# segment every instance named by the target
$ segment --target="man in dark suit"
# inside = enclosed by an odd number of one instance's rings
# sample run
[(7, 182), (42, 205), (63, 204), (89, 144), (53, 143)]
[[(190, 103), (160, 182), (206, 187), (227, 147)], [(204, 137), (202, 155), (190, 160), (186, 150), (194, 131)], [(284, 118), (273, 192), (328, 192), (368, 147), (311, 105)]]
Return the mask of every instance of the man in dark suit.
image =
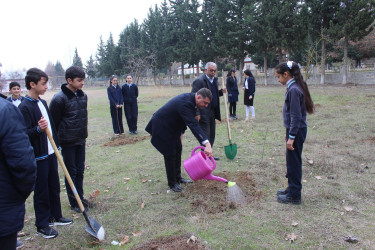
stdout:
[[(226, 91), (226, 89), (218, 89), (217, 79), (215, 76), (217, 69), (216, 64), (212, 62), (208, 62), (205, 66), (205, 73), (194, 81), (192, 87), (192, 92), (195, 93), (201, 89), (204, 88), (210, 89), (212, 93), (212, 99), (211, 103), (207, 107), (203, 109), (197, 114), (197, 118), (200, 126), (204, 132), (208, 137), (211, 144), (213, 146), (215, 139), (216, 126), (215, 119), (221, 121), (220, 108), (219, 97), (223, 95)], [(215, 160), (219, 160), (219, 158), (215, 158)]]
[(194, 135), (201, 144), (205, 146), (204, 152), (208, 157), (212, 156), (212, 148), (207, 136), (200, 127), (195, 117), (197, 110), (208, 106), (212, 99), (212, 95), (210, 89), (202, 88), (196, 93), (187, 93), (179, 95), (169, 101), (154, 114), (146, 127), (146, 131), (152, 135), (151, 143), (164, 157), (164, 159), (169, 187), (175, 192), (181, 192), (182, 188), (178, 185), (181, 183), (193, 182), (192, 181), (181, 177), (181, 163), (182, 141), (182, 135), (188, 126)]

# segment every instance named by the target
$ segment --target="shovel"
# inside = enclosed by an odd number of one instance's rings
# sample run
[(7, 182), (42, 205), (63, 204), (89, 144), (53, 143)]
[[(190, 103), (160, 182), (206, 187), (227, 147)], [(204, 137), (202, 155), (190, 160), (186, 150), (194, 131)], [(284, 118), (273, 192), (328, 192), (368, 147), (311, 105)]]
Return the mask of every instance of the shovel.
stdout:
[[(224, 97), (225, 109), (226, 115), (227, 129), (228, 131), (229, 145), (224, 147), (225, 151), (226, 157), (231, 160), (234, 159), (237, 153), (237, 146), (234, 142), (233, 144), (231, 138), (231, 133), (230, 128), (228, 111), (227, 104), (227, 93), (223, 93)], [(222, 83), (223, 89), (225, 88), (224, 79), (222, 76)]]
[(81, 200), (75, 187), (67, 169), (54, 141), (51, 133), (48, 127), (45, 130), (46, 133), (53, 148), (57, 158), (64, 172), (65, 176), (68, 181), (69, 184), (76, 199), (80, 209), (82, 213), (83, 214), (87, 224), (85, 228), (86, 231), (91, 235), (101, 241), (105, 239), (105, 231), (103, 227), (96, 221), (91, 217), (87, 215)]

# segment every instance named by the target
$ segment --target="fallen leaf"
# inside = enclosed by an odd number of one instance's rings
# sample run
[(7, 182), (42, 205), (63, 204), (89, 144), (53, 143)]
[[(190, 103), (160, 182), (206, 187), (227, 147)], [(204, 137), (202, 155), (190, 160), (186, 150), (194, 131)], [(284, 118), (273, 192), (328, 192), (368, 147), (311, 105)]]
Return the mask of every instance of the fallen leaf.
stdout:
[(98, 245), (103, 241), (92, 241), (94, 242), (89, 242), (90, 245)]
[(293, 233), (290, 234), (287, 234), (285, 239), (286, 241), (290, 241), (290, 243), (293, 243), (297, 238), (299, 236)]
[(120, 201), (124, 201), (124, 198), (119, 198)]
[(191, 243), (189, 242), (194, 242), (195, 243), (197, 239), (193, 234), (187, 241), (187, 244)]
[(348, 206), (344, 206), (345, 211), (350, 212), (354, 210), (352, 207)]
[(321, 180), (322, 178), (322, 176), (315, 176), (316, 179)]
[(74, 214), (72, 215), (73, 219), (78, 219), (80, 217), (76, 214)]
[(143, 182), (141, 183), (149, 182), (147, 181), (149, 180), (145, 179), (140, 180)]
[(105, 193), (109, 192), (109, 190), (104, 190)]
[(95, 190), (94, 192), (90, 194), (90, 198), (92, 198), (92, 199), (97, 197), (98, 195), (99, 197), (100, 191), (99, 190)]
[(292, 224), (291, 225), (295, 227), (298, 226), (299, 223), (297, 222), (292, 222)]
[(352, 243), (357, 243), (360, 241), (358, 239), (352, 236), (348, 236), (343, 239), (346, 241)]
[(313, 165), (314, 163), (314, 161), (310, 159), (308, 159), (307, 162), (309, 165)]
[(326, 178), (330, 179), (334, 179), (334, 176), (331, 175)]
[(145, 206), (145, 202), (142, 202), (141, 206), (142, 210)]
[(25, 233), (21, 231), (22, 232), (18, 232), (17, 237), (22, 237), (26, 236), (26, 233)]
[(121, 240), (119, 244), (119, 246), (121, 246), (130, 242), (130, 237), (126, 235), (121, 239)]
[(134, 236), (135, 237), (142, 235), (142, 232), (139, 230), (131, 234)]
[(326, 147), (327, 148), (331, 147), (327, 144)]
[(307, 180), (302, 180), (303, 183), (307, 183)]
[(114, 152), (118, 153), (121, 152), (119, 151), (121, 150), (118, 150)]
[(124, 181), (129, 181), (131, 179), (129, 178), (124, 178)]

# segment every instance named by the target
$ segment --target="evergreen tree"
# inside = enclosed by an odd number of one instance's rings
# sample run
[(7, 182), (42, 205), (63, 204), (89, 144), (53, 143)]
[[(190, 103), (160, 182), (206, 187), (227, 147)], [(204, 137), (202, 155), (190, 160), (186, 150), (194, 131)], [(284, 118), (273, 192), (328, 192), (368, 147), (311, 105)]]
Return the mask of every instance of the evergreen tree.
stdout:
[(56, 76), (60, 76), (65, 77), (65, 71), (61, 63), (59, 62), (61, 61), (57, 61), (55, 65), (55, 70)]
[(96, 55), (96, 59), (97, 65), (96, 64), (97, 72), (98, 76), (106, 76), (107, 68), (108, 68), (107, 63), (105, 46), (101, 35), (100, 38), (100, 42), (99, 42), (97, 51)]
[(88, 76), (90, 78), (95, 78), (97, 72), (96, 71), (96, 67), (95, 62), (92, 56), (91, 54), (89, 59), (86, 63), (85, 68), (85, 72)]
[(199, 28), (199, 35), (195, 38), (199, 41), (197, 41), (200, 45), (201, 58), (204, 63), (211, 61), (217, 62), (217, 52), (215, 49), (215, 43), (218, 44), (215, 40), (216, 40), (217, 36), (215, 36), (216, 28), (218, 21), (215, 15), (215, 10), (216, 0), (203, 0), (201, 11), (201, 20)]
[(76, 47), (75, 52), (73, 59), (73, 66), (77, 66), (83, 69), (83, 64), (81, 59), (78, 54), (77, 48)]
[(347, 83), (348, 55), (348, 49), (349, 41), (353, 41), (355, 42), (361, 39), (370, 33), (374, 27), (375, 11), (375, 0), (341, 0), (339, 8), (333, 20), (331, 20), (330, 33), (338, 40), (343, 39), (344, 56), (343, 75), (343, 79), (342, 83), (345, 84)]

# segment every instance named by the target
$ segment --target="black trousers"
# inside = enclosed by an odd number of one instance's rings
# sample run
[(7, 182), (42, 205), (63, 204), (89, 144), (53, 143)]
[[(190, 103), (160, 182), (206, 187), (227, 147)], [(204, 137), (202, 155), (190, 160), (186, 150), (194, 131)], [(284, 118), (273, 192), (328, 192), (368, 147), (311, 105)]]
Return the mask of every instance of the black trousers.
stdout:
[(56, 158), (55, 154), (51, 154), (45, 159), (37, 161), (37, 176), (36, 180), (33, 201), (34, 199), (34, 207), (36, 219), (35, 225), (39, 228), (47, 227), (49, 224), (49, 219), (58, 219), (62, 217), (60, 197), (60, 184), (58, 172), (57, 158)]
[(131, 132), (137, 131), (137, 127), (138, 109), (138, 105), (136, 101), (135, 103), (125, 104), (124, 105), (125, 116), (126, 118), (129, 130)]
[(178, 140), (178, 142), (176, 146), (172, 150), (171, 154), (168, 155), (164, 155), (164, 159), (167, 177), (168, 182), (168, 186), (171, 187), (178, 183), (180, 181), (181, 177), (181, 160), (182, 146), (180, 140)]
[[(303, 144), (305, 140), (307, 133), (307, 128), (299, 128), (298, 132), (295, 138), (293, 145), (294, 149), (293, 151), (286, 149), (286, 154), (287, 174), (289, 191), (288, 196), (298, 199), (302, 198), (301, 197), (302, 183), (302, 158)], [(286, 138), (289, 138), (289, 129), (286, 129)]]
[[(79, 145), (68, 147), (63, 147), (62, 150), (63, 159), (67, 169), (75, 187), (80, 198), (83, 200), (83, 194), (84, 196), (83, 187), (84, 172), (85, 164), (85, 142), (83, 145)], [(73, 207), (78, 207), (78, 204), (68, 182), (65, 177), (65, 184), (70, 205)]]
[(111, 116), (112, 120), (113, 130), (115, 134), (119, 134), (124, 133), (123, 123), (122, 118), (122, 108), (118, 108), (111, 106), (110, 108)]
[(236, 102), (231, 102), (228, 104), (230, 104), (229, 106), (230, 116), (235, 116), (236, 114)]
[(201, 128), (205, 134), (209, 139), (211, 146), (213, 146), (215, 140), (216, 126), (215, 120), (215, 116), (213, 111), (209, 111), (207, 115), (204, 116), (206, 117), (201, 117), (199, 124)]
[(6, 236), (0, 237), (0, 250), (15, 250), (17, 245), (17, 232), (11, 234)]

